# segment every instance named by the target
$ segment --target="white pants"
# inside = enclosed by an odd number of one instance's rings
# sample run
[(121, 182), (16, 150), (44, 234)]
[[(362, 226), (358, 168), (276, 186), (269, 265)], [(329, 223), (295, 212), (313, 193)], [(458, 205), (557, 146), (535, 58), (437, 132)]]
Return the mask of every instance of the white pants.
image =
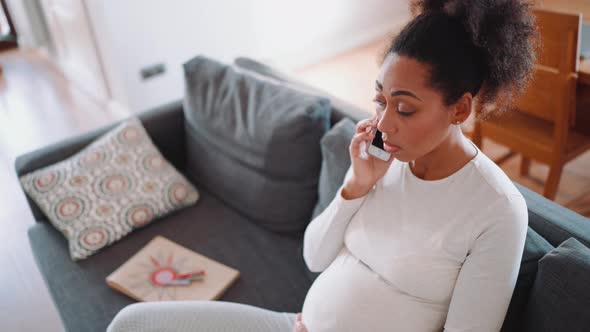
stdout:
[(149, 302), (132, 304), (122, 309), (115, 317), (109, 326), (107, 332), (163, 331), (194, 332), (206, 331), (211, 332), (246, 332), (250, 331), (257, 332), (291, 332), (296, 319), (296, 313), (276, 312), (249, 305), (220, 301), (170, 301), (168, 302)]

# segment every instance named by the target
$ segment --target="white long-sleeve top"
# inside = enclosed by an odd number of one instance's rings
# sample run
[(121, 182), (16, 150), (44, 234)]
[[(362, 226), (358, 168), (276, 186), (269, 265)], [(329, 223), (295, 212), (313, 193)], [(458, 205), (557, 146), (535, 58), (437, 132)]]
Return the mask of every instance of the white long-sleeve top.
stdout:
[(346, 200), (341, 196), (342, 186), (328, 207), (309, 224), (304, 236), (304, 259), (311, 271), (322, 271), (309, 290), (302, 309), (303, 322), (310, 332), (339, 331), (397, 331), (410, 332), (433, 331), (461, 332), (472, 331), (483, 332), (500, 330), (515, 286), (524, 245), (528, 220), (526, 203), (518, 190), (498, 166), (479, 150), (477, 155), (457, 172), (441, 180), (429, 181), (415, 177), (407, 162), (393, 161), (385, 175), (368, 194), (361, 198)]

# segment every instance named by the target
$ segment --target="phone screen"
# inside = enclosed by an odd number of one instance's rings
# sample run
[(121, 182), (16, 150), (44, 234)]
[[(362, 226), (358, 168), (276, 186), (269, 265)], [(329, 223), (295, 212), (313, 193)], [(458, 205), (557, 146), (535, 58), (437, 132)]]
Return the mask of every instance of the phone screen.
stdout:
[(383, 150), (384, 147), (383, 146), (382, 133), (377, 129), (376, 128), (375, 136), (372, 142), (372, 144), (382, 150)]

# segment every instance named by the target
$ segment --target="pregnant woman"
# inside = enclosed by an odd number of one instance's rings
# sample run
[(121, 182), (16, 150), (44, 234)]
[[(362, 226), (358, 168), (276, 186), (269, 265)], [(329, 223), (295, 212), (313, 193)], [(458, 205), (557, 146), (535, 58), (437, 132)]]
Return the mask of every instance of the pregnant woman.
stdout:
[[(404, 332), (449, 331), (500, 331), (516, 282), (527, 229), (527, 209), (523, 197), (503, 171), (462, 134), (460, 126), (476, 108), (478, 118), (506, 107), (524, 87), (534, 65), (534, 49), (537, 33), (529, 3), (513, 0), (420, 1), (415, 4), (418, 13), (393, 40), (384, 56), (375, 84), (375, 116), (359, 122), (349, 148), (352, 164), (341, 187), (330, 205), (308, 225), (304, 238), (304, 258), (311, 271), (322, 271), (309, 290), (301, 314), (276, 312), (241, 304), (224, 302), (144, 303), (131, 305), (120, 312), (109, 327), (109, 331), (307, 331), (312, 332), (341, 331), (400, 331)], [(361, 146), (372, 141), (377, 129), (382, 133), (385, 149), (392, 157), (386, 162), (370, 156), (368, 160), (359, 157)]]

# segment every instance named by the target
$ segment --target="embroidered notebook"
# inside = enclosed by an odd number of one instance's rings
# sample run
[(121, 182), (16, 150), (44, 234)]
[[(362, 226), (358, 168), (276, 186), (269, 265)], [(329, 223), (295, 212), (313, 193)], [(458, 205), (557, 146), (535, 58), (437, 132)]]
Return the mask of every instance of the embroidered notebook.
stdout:
[(202, 300), (217, 300), (239, 276), (239, 271), (195, 252), (177, 244), (161, 236), (157, 236), (105, 279), (107, 284), (114, 289), (138, 301)]

